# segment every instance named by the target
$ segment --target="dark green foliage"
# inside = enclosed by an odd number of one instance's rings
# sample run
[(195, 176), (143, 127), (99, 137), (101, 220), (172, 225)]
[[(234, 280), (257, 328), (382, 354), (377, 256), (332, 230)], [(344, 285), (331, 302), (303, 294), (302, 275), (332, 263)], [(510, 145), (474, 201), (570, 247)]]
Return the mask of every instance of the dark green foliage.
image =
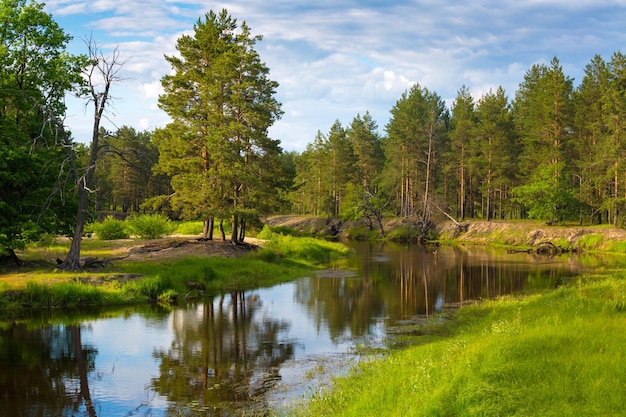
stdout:
[(65, 108), (63, 99), (66, 92), (76, 85), (80, 84), (79, 71), (85, 61), (83, 56), (74, 57), (66, 53), (66, 46), (71, 38), (63, 32), (49, 14), (43, 12), (43, 4), (21, 0), (1, 0), (0, 5), (1, 27), (0, 53), (0, 254), (5, 254), (19, 248), (23, 248), (26, 243), (38, 240), (43, 233), (68, 233), (71, 228), (75, 206), (74, 196), (70, 193), (72, 182), (68, 177), (64, 163), (68, 151), (61, 146), (62, 128), (54, 121), (63, 119)]
[(237, 243), (245, 233), (247, 215), (251, 209), (266, 213), (280, 206), (278, 202), (286, 183), (283, 179), (283, 166), (278, 159), (281, 152), (279, 142), (268, 137), (267, 130), (281, 115), (280, 104), (274, 98), (277, 83), (268, 78), (269, 71), (255, 50), (255, 43), (261, 40), (261, 36), (253, 36), (245, 22), (240, 25), (224, 9), (218, 14), (211, 11), (195, 23), (193, 35), (183, 35), (177, 42), (178, 56), (165, 57), (174, 71), (162, 78), (164, 94), (159, 97), (159, 105), (174, 121), (155, 133), (155, 142), (161, 155), (156, 170), (172, 177), (171, 185), (175, 192), (171, 199), (171, 206), (186, 218), (210, 221), (215, 217), (231, 219), (231, 239)]

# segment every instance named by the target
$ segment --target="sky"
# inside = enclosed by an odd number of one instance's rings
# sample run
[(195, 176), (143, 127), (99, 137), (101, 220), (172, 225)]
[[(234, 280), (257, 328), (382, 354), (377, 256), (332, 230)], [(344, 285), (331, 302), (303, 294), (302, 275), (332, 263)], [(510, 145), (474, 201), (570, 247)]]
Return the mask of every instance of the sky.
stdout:
[[(615, 51), (626, 52), (626, 0), (360, 0), (247, 0), (224, 2), (203, 0), (47, 0), (45, 9), (73, 39), (69, 46), (71, 53), (86, 53), (86, 39), (92, 38), (106, 53), (117, 47), (124, 65), (120, 74), (122, 81), (112, 87), (113, 103), (102, 126), (112, 132), (125, 125), (143, 131), (165, 126), (170, 118), (156, 106), (162, 90), (160, 79), (172, 71), (164, 56), (176, 55), (176, 40), (183, 34), (192, 34), (194, 24), (211, 10), (218, 12), (225, 8), (240, 23), (245, 21), (254, 35), (264, 36), (255, 48), (270, 71), (269, 78), (280, 83), (275, 98), (282, 104), (283, 116), (269, 129), (269, 137), (280, 140), (284, 150), (302, 152), (319, 132), (326, 134), (337, 120), (346, 128), (355, 117), (369, 112), (383, 136), (392, 109), (403, 93), (416, 84), (435, 92), (451, 106), (460, 88), (465, 85), (475, 99), (502, 86), (511, 100), (532, 64), (549, 64), (554, 56), (558, 58), (566, 75), (573, 77), (575, 86), (579, 86), (586, 65), (598, 54), (608, 62)], [(76, 140), (89, 143), (94, 111), (83, 102), (69, 97), (67, 122)]]

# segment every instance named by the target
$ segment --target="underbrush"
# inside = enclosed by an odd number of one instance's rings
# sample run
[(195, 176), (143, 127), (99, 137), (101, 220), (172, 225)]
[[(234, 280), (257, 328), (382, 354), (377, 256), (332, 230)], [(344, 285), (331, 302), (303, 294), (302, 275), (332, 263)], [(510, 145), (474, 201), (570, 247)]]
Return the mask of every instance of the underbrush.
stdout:
[(394, 351), (385, 359), (364, 362), (347, 378), (338, 379), (330, 392), (314, 394), (309, 406), (298, 414), (302, 416), (353, 416), (376, 415), (419, 416), (500, 416), (504, 415), (541, 416), (621, 415), (626, 398), (626, 368), (622, 366), (626, 357), (626, 333), (623, 326), (626, 321), (626, 281), (623, 271), (606, 276), (587, 276), (559, 289), (524, 297), (508, 297), (462, 308), (451, 323), (450, 334), (411, 348)]

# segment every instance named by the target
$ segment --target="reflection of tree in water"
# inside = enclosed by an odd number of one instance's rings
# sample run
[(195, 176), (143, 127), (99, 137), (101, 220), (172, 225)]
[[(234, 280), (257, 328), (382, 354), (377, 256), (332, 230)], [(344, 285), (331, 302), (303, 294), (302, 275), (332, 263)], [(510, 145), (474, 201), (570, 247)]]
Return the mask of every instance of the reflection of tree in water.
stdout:
[(264, 394), (280, 380), (279, 368), (282, 363), (293, 357), (294, 345), (290, 342), (280, 343), (280, 335), (286, 331), (289, 324), (261, 316), (261, 301), (254, 295), (246, 297), (243, 292), (236, 292), (227, 297), (223, 296), (215, 302), (174, 311), (172, 316), (175, 335), (174, 341), (168, 350), (155, 351), (154, 356), (160, 360), (160, 375), (152, 381), (155, 391), (168, 398), (170, 405), (169, 413), (173, 415), (228, 415), (234, 409), (249, 409), (255, 406), (263, 407)]
[(73, 415), (77, 413), (91, 417), (97, 414), (91, 399), (88, 382), (88, 372), (93, 370), (97, 351), (90, 347), (82, 346), (80, 325), (69, 326), (55, 325), (44, 327), (35, 326), (31, 328), (23, 324), (14, 323), (7, 328), (0, 329), (0, 410), (4, 410), (6, 416), (39, 415), (44, 416)]
[(334, 277), (329, 275), (309, 280), (301, 280), (296, 283), (295, 295), (297, 302), (306, 306), (308, 311), (312, 312), (317, 331), (322, 331), (323, 327), (327, 325), (331, 340), (338, 341), (351, 337), (361, 337), (369, 333), (372, 323), (372, 319), (384, 311), (384, 299), (377, 293), (371, 290), (370, 282), (366, 279), (338, 276)]
[(474, 251), (468, 248), (423, 246), (376, 245), (352, 243), (357, 249), (351, 265), (357, 273), (356, 277), (333, 277), (331, 273), (313, 280), (302, 280), (297, 283), (296, 300), (313, 313), (319, 332), (326, 324), (333, 340), (346, 336), (359, 337), (367, 333), (376, 317), (386, 317), (396, 320), (429, 315), (442, 311), (444, 306), (462, 304), (469, 300), (493, 297), (514, 292), (533, 286), (544, 288), (553, 287), (563, 275), (576, 268), (576, 264), (549, 263), (507, 254), (489, 253), (484, 248)]

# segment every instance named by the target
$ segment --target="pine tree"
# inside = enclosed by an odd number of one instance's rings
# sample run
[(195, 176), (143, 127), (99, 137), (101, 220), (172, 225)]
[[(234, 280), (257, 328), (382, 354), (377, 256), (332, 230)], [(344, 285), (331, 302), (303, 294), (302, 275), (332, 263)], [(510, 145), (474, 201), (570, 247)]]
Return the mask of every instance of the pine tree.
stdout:
[(277, 141), (268, 138), (267, 130), (281, 115), (280, 105), (273, 97), (278, 84), (268, 78), (269, 71), (254, 48), (262, 36), (253, 36), (245, 22), (239, 26), (225, 9), (218, 15), (211, 11), (195, 23), (193, 35), (185, 35), (178, 39), (176, 47), (180, 55), (166, 57), (174, 72), (162, 78), (164, 93), (159, 99), (159, 105), (174, 121), (154, 135), (160, 150), (159, 170), (172, 176), (176, 205), (189, 216), (199, 216), (205, 219), (205, 227), (211, 222), (214, 216), (231, 216), (231, 241), (238, 243), (242, 235), (240, 227), (262, 199), (259, 195), (265, 189), (265, 198), (271, 198), (271, 187), (266, 187), (263, 182), (274, 175), (268, 168), (279, 166), (267, 160), (277, 157), (281, 150)]
[(609, 90), (609, 69), (606, 62), (597, 54), (586, 67), (583, 79), (574, 96), (575, 108), (575, 138), (574, 147), (576, 154), (576, 176), (580, 201), (587, 207), (590, 222), (594, 217), (598, 223), (602, 223), (602, 213), (608, 211), (605, 202), (610, 200), (610, 182), (605, 174), (610, 171), (609, 167), (610, 162), (605, 156), (613, 154), (609, 146), (609, 132), (605, 122), (606, 100)]
[(448, 155), (448, 159), (457, 163), (447, 164), (456, 172), (451, 172), (454, 179), (454, 184), (459, 186), (453, 188), (458, 190), (457, 206), (458, 208), (457, 213), (461, 220), (465, 219), (468, 200), (469, 183), (468, 172), (468, 160), (470, 156), (470, 143), (474, 134), (475, 124), (474, 105), (474, 100), (466, 86), (463, 86), (458, 92), (452, 107), (450, 139), (450, 151)]
[(488, 219), (495, 217), (504, 218), (507, 211), (513, 216), (512, 209), (508, 203), (510, 199), (510, 191), (515, 184), (518, 160), (516, 156), (521, 152), (515, 140), (514, 126), (508, 99), (500, 86), (495, 93), (490, 91), (482, 96), (478, 101), (475, 113), (477, 121), (473, 143), (474, 154), (471, 161), (473, 182), (479, 191), (482, 210), (482, 217)]
[(430, 201), (432, 186), (431, 182), (437, 157), (445, 143), (445, 137), (447, 133), (448, 115), (444, 102), (437, 94), (415, 84), (409, 91), (404, 93), (391, 110), (392, 117), (386, 127), (387, 135), (383, 145), (387, 162), (384, 181), (391, 195), (395, 195), (397, 204), (397, 214), (401, 216), (420, 216), (423, 220), (427, 220), (429, 211), (428, 205)]
[(564, 75), (558, 59), (554, 58), (549, 66), (535, 64), (527, 73), (518, 91), (514, 104), (515, 119), (519, 135), (524, 146), (520, 166), (525, 185), (517, 187), (515, 191), (519, 201), (529, 209), (528, 215), (534, 218), (552, 221), (558, 221), (578, 215), (578, 205), (571, 182), (571, 142), (573, 127), (572, 79)]

